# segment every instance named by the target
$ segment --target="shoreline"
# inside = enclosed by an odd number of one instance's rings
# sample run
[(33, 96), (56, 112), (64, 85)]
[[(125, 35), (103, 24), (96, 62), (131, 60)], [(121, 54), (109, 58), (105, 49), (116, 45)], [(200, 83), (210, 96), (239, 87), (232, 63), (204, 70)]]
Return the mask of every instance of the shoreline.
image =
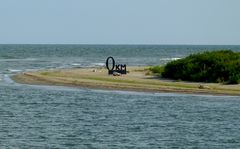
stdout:
[(82, 68), (62, 69), (40, 70), (42, 71), (27, 72), (19, 73), (15, 75), (11, 76), (11, 79), (18, 83), (24, 84), (39, 85), (65, 86), (74, 87), (79, 87), (95, 89), (113, 90), (130, 91), (144, 92), (161, 93), (177, 93), (192, 94), (215, 95), (223, 95), (240, 96), (240, 85), (226, 85), (215, 83), (207, 83), (179, 81), (169, 80), (160, 78), (155, 75), (150, 73), (145, 67), (128, 67), (128, 71), (131, 72), (126, 75), (116, 76), (108, 75), (107, 69), (98, 67), (100, 68)]

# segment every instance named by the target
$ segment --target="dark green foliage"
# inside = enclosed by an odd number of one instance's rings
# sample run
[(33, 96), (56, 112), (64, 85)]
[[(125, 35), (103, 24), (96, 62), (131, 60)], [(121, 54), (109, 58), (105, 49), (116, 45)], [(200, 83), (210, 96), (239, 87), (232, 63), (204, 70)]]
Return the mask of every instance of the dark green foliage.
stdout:
[(178, 60), (170, 62), (165, 66), (164, 71), (163, 73), (162, 71), (162, 77), (174, 79), (179, 80), (179, 79), (183, 80), (199, 82), (214, 82), (221, 83), (223, 82), (231, 84), (235, 84), (240, 83), (240, 54), (229, 50), (222, 50), (220, 51), (206, 52), (198, 54), (193, 54), (183, 59)]

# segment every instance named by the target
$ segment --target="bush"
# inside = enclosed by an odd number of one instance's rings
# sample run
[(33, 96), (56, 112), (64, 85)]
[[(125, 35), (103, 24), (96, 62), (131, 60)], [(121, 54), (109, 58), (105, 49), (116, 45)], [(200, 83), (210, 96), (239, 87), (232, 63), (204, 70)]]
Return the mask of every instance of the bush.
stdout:
[(150, 67), (149, 70), (153, 73), (157, 74), (161, 74), (164, 70), (164, 67), (160, 66), (152, 66), (154, 67)]
[[(213, 82), (218, 83), (223, 82), (231, 84), (236, 84), (240, 83), (240, 54), (232, 51), (230, 50), (222, 50), (220, 51), (206, 52), (197, 54), (193, 54), (183, 59), (181, 59), (174, 61), (169, 62), (164, 68), (164, 71), (161, 72), (162, 77), (167, 78), (169, 78), (179, 80), (179, 79), (188, 81), (203, 82)], [(160, 73), (158, 69), (154, 68), (151, 71), (159, 72)]]

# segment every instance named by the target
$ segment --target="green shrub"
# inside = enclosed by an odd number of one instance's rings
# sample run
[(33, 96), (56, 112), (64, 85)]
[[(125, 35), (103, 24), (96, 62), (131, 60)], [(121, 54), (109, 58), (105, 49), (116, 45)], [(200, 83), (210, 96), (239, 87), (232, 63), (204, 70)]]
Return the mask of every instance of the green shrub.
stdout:
[(49, 75), (49, 72), (42, 72), (39, 74), (44, 75)]
[(161, 73), (163, 78), (169, 78), (178, 80), (179, 79), (188, 81), (203, 82), (213, 82), (220, 83), (224, 82), (226, 83), (235, 84), (240, 83), (240, 54), (232, 51), (230, 50), (220, 50), (222, 51), (218, 51), (206, 52), (197, 54), (193, 54), (185, 58), (174, 61), (172, 61), (167, 64), (166, 65)]
[(231, 84), (239, 84), (240, 82), (240, 75), (239, 74), (237, 75), (233, 75), (229, 77), (229, 81), (226, 83)]
[(160, 66), (153, 66), (148, 69), (153, 73), (158, 74), (160, 75), (164, 70), (164, 67)]

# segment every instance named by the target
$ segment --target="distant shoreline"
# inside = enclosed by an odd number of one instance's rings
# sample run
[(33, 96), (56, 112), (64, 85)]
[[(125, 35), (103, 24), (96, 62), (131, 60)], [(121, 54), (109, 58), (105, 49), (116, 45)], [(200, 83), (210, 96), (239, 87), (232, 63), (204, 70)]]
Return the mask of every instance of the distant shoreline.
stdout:
[(220, 95), (227, 95), (240, 96), (240, 85), (225, 85), (214, 83), (198, 83), (179, 81), (168, 80), (162, 79), (158, 77), (153, 74), (150, 74), (148, 70), (144, 67), (128, 67), (130, 74), (120, 76), (116, 76), (108, 75), (107, 70), (104, 68), (97, 67), (99, 68), (82, 68), (64, 69), (46, 70), (30, 72), (19, 73), (10, 77), (17, 83), (36, 85), (51, 85), (58, 86), (81, 87), (96, 89), (117, 90), (127, 91), (150, 92), (178, 93), (195, 94)]

